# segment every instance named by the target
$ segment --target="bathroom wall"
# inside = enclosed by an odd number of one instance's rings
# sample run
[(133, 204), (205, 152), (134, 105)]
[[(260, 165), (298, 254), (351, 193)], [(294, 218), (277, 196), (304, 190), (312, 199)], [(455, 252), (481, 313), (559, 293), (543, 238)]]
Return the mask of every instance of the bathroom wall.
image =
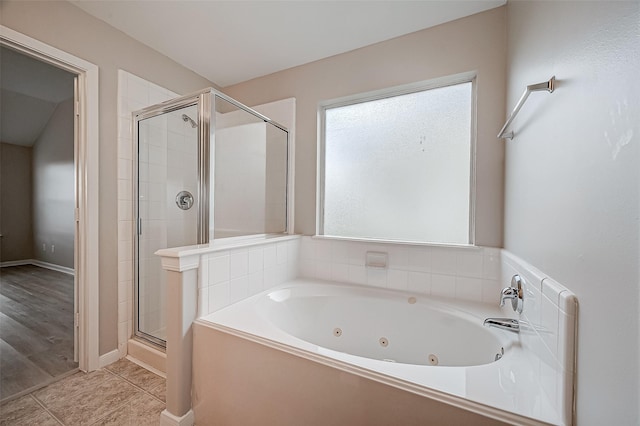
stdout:
[(640, 2), (554, 2), (552, 9), (547, 2), (517, 1), (508, 3), (508, 87), (507, 112), (514, 106), (526, 85), (545, 81), (554, 74), (559, 81), (555, 93), (533, 93), (514, 122), (515, 140), (506, 140), (505, 215), (505, 248), (538, 268), (574, 292), (579, 304), (577, 383), (577, 425), (638, 424), (639, 408), (639, 267), (640, 153), (639, 148), (640, 124), (640, 82), (638, 78), (640, 63)]
[(32, 148), (4, 143), (0, 143), (0, 232), (2, 236), (0, 240), (0, 262), (27, 260), (33, 258), (32, 199)]
[(33, 258), (39, 261), (74, 269), (74, 248), (75, 226), (74, 214), (75, 204), (74, 132), (74, 100), (71, 98), (58, 104), (33, 147)]
[(224, 88), (225, 93), (250, 106), (287, 97), (297, 98), (296, 149), (296, 232), (311, 235), (315, 234), (316, 216), (316, 169), (317, 109), (319, 101), (470, 71), (477, 71), (477, 141), (476, 166), (476, 244), (501, 248), (502, 242), (503, 179), (504, 144), (495, 137), (503, 123), (506, 73), (506, 7), (495, 9), (339, 55)]
[(117, 183), (117, 69), (122, 68), (168, 88), (177, 93), (189, 93), (214, 84), (209, 81), (90, 15), (66, 1), (4, 1), (0, 2), (0, 24), (22, 33), (95, 64), (99, 67), (99, 165), (99, 188), (91, 189), (99, 192), (99, 280), (99, 317), (99, 354), (105, 354), (117, 348), (118, 312), (117, 280), (118, 262)]

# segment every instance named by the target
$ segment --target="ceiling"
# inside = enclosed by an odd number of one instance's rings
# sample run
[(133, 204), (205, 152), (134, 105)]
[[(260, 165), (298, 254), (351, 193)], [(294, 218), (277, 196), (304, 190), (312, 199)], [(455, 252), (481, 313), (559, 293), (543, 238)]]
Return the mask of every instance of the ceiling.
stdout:
[[(501, 6), (506, 0), (432, 0), (338, 1), (322, 0), (263, 1), (247, 0), (226, 1), (208, 0), (70, 0), (78, 7), (192, 70), (220, 87), (224, 87), (359, 48)], [(0, 141), (25, 146), (33, 145), (59, 103), (73, 97), (73, 76), (69, 73), (6, 48), (0, 48)]]
[(58, 104), (73, 97), (74, 93), (74, 76), (66, 71), (44, 63), (4, 47), (0, 47), (0, 141), (16, 145), (32, 146), (42, 132)]
[(286, 1), (138, 0), (133, 1), (93, 0), (71, 0), (81, 9), (178, 62), (219, 86), (224, 87), (376, 43), (504, 5), (507, 0), (450, 0), (326, 1), (308, 0)]

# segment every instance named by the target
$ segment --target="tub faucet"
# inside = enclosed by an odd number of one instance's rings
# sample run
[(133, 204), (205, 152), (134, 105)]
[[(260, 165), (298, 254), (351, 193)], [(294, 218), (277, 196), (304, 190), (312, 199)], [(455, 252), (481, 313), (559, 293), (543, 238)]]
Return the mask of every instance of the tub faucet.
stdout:
[(502, 289), (500, 296), (500, 307), (504, 306), (507, 299), (511, 300), (512, 307), (514, 311), (520, 314), (523, 310), (524, 295), (525, 291), (524, 286), (525, 288), (524, 280), (517, 274), (512, 277), (511, 282), (509, 287)]
[(484, 326), (493, 327), (517, 333), (519, 333), (520, 329), (520, 323), (518, 320), (509, 318), (486, 318), (483, 324)]

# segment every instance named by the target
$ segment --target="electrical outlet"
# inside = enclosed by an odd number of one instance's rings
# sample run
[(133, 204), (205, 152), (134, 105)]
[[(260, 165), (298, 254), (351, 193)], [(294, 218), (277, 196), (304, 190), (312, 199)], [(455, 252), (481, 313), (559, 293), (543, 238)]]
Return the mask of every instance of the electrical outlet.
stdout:
[(46, 253), (46, 243), (43, 243), (42, 246), (42, 251), (45, 251)]
[(55, 245), (52, 245), (51, 248), (51, 253), (54, 253), (55, 249)]

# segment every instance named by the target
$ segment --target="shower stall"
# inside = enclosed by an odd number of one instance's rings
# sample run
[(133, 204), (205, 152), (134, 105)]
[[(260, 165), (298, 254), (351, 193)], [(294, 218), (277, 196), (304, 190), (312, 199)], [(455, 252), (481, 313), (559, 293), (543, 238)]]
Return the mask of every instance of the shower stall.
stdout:
[(153, 254), (159, 249), (211, 243), (215, 241), (253, 237), (270, 234), (283, 234), (289, 231), (288, 205), (289, 135), (285, 127), (212, 88), (133, 112), (134, 154), (134, 304), (134, 336), (165, 347), (165, 277), (159, 258)]

